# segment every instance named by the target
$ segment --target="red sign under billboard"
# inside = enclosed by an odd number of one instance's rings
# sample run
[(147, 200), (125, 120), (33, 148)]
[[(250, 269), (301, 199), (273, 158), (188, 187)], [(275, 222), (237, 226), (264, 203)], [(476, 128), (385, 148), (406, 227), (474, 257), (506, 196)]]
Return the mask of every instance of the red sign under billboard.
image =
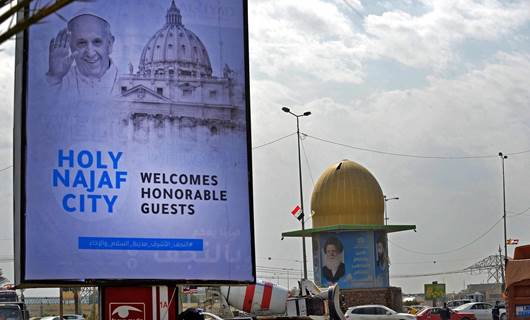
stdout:
[(107, 287), (103, 288), (104, 312), (103, 319), (108, 320), (159, 320), (176, 319), (176, 305), (178, 298), (176, 287), (158, 286), (150, 287)]

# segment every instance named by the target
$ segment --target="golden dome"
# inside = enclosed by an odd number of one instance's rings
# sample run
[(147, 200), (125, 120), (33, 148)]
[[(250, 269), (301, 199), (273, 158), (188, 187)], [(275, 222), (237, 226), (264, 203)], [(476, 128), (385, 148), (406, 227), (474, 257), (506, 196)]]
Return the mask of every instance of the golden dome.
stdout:
[(382, 191), (375, 177), (364, 167), (350, 160), (344, 160), (329, 167), (325, 170), (318, 180), (313, 191), (311, 201), (311, 209), (314, 213), (312, 218), (313, 222), (313, 228), (342, 224), (376, 224), (383, 225), (384, 217), (384, 200)]

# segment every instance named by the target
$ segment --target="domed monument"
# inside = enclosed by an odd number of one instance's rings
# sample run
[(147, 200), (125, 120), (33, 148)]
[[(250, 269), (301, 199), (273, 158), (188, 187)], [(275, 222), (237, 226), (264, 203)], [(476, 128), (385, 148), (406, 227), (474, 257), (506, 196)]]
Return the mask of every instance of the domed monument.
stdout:
[(344, 160), (329, 167), (322, 173), (315, 186), (312, 194), (311, 205), (311, 210), (316, 213), (313, 217), (313, 227), (321, 227), (339, 224), (383, 224), (384, 206), (384, 202), (383, 193), (375, 177), (364, 167), (354, 162), (348, 160)]
[[(316, 283), (324, 287), (338, 284), (350, 305), (369, 304), (378, 303), (393, 307), (399, 307), (401, 300), (396, 298), (396, 291), (401, 296), (399, 288), (391, 288), (389, 282), (389, 266), (387, 233), (415, 229), (415, 225), (385, 225), (384, 221), (385, 200), (381, 187), (372, 173), (361, 165), (349, 160), (343, 160), (328, 167), (320, 176), (313, 190), (311, 201), (311, 208), (313, 228), (282, 233), (283, 237), (312, 237), (314, 278)], [(373, 297), (368, 292), (374, 293)]]

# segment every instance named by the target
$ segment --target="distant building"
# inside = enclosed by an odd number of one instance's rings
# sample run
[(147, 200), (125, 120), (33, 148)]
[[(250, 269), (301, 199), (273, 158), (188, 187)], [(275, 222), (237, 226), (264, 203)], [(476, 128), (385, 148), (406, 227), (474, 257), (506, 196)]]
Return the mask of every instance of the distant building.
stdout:
[(502, 295), (502, 283), (488, 283), (484, 284), (469, 284), (466, 289), (459, 293), (467, 298), (469, 298), (476, 301), (480, 294), (483, 296), (485, 302), (493, 303), (497, 301), (503, 300)]

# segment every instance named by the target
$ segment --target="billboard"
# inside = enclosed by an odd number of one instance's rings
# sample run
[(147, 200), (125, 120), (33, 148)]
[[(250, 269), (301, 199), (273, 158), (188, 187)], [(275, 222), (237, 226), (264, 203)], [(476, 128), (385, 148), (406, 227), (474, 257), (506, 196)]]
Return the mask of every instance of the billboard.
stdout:
[(255, 281), (251, 167), (247, 15), (246, 0), (152, 0), (99, 1), (75, 2), (31, 28), (17, 42), (17, 78), (15, 170), (18, 179), (15, 185), (17, 250), (17, 283), (22, 284), (91, 283), (131, 280), (148, 283), (160, 281), (227, 282), (246, 283)]
[(323, 233), (313, 236), (313, 248), (314, 274), (316, 282), (323, 286), (330, 286), (338, 283), (340, 288), (346, 289), (351, 288), (380, 288), (389, 286), (389, 265), (386, 233), (381, 231), (353, 231), (349, 232), (329, 233)]
[(424, 289), (425, 299), (430, 300), (444, 298), (446, 293), (446, 286), (445, 284), (437, 283), (433, 283), (429, 284), (424, 284)]

